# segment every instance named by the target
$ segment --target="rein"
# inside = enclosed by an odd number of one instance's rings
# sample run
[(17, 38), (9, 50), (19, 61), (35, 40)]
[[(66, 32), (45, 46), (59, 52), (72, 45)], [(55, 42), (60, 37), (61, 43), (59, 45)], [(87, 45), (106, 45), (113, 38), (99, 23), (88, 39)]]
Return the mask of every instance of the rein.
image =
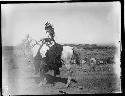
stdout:
[(36, 45), (42, 45), (37, 42), (40, 42), (35, 40), (36, 43), (32, 46), (32, 48)]
[[(50, 47), (48, 43), (46, 42), (49, 42), (45, 40), (47, 39), (43, 39), (39, 41), (34, 40), (35, 42), (36, 43), (32, 45), (31, 48), (35, 47), (35, 45), (38, 45), (43, 46), (45, 43), (50, 49), (51, 45)], [(39, 42), (42, 42), (42, 44), (39, 44)], [(33, 41), (32, 39), (30, 42)], [(51, 44), (51, 43), (50, 42), (50, 44)]]

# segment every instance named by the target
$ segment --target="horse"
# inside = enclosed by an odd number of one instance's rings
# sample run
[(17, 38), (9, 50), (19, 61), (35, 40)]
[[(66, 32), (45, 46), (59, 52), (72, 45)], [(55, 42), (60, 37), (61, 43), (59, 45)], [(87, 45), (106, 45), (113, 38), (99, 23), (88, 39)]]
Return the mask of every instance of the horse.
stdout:
[[(44, 79), (42, 80), (41, 81), (39, 85), (40, 86), (44, 84), (46, 84), (46, 79), (44, 75), (44, 74), (50, 70), (54, 70), (54, 76), (58, 75), (60, 74), (59, 69), (64, 64), (67, 70), (68, 74), (68, 78), (66, 86), (67, 87), (69, 86), (71, 79), (71, 61), (73, 54), (73, 47), (68, 46), (64, 46), (57, 43), (55, 43), (49, 39), (45, 38), (41, 40), (40, 40), (40, 42), (39, 42), (36, 42), (38, 41), (32, 39), (31, 49), (33, 53), (34, 61), (35, 59), (34, 65), (35, 69), (35, 73), (36, 75), (39, 71), (41, 75), (39, 75), (43, 77), (40, 77)], [(58, 57), (57, 58), (53, 58), (56, 57), (51, 55), (53, 55), (53, 52), (55, 52), (54, 54), (56, 54), (57, 55), (58, 53)], [(48, 67), (48, 68), (46, 67), (50, 65), (50, 66), (54, 68), (52, 68)], [(57, 51), (57, 49), (59, 50), (61, 51)], [(50, 42), (53, 44), (48, 43)], [(42, 65), (41, 63), (42, 61)], [(40, 43), (41, 42), (41, 43), (40, 45)]]

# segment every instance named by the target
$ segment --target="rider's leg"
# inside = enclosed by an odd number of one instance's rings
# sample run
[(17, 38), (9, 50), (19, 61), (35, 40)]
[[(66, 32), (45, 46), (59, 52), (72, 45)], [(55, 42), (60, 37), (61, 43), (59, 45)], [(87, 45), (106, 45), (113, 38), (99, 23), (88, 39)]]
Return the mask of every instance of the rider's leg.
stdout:
[(60, 77), (58, 76), (60, 76), (60, 72), (59, 68), (55, 68), (54, 71), (54, 76)]

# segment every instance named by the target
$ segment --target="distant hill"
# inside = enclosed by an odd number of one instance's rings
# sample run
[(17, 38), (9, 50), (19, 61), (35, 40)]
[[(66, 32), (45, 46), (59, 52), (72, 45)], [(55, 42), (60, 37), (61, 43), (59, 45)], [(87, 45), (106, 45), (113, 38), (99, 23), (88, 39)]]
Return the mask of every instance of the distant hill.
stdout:
[[(112, 45), (103, 45), (89, 44), (62, 44), (65, 46), (77, 47), (78, 49), (82, 49), (80, 48), (88, 50), (95, 49), (103, 50), (104, 49), (110, 49), (115, 50), (116, 48), (116, 46)], [(4, 51), (5, 50), (14, 50), (16, 48), (20, 48), (18, 49), (22, 48), (20, 49), (24, 48), (22, 49), (27, 48), (25, 49), (29, 48), (27, 44), (22, 43), (22, 44), (19, 45), (21, 46), (2, 46), (2, 50)], [(28, 47), (25, 46), (26, 44), (27, 46)]]
[(89, 44), (62, 44), (65, 46), (77, 47), (78, 49), (82, 48), (87, 49), (113, 49), (113, 50), (117, 48), (113, 45), (103, 45)]
[(14, 46), (2, 46), (2, 50), (13, 50), (14, 48)]

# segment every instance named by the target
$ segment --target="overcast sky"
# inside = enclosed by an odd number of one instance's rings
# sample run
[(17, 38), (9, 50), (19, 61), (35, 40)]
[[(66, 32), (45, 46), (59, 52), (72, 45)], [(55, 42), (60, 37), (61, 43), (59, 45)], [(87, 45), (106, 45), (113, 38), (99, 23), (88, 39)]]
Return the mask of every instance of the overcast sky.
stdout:
[(25, 4), (2, 4), (2, 44), (5, 45), (16, 45), (21, 43), (22, 39), (24, 39), (27, 33), (28, 34), (29, 33), (34, 39), (38, 40), (41, 38), (45, 37), (45, 23), (48, 21), (54, 25), (55, 34), (56, 34), (55, 38), (58, 43), (72, 43), (87, 44), (85, 43), (91, 44), (98, 43), (96, 44), (113, 43), (118, 42), (120, 35), (120, 22), (121, 12), (120, 14), (121, 7), (119, 2), (110, 2), (106, 3), (53, 3)]

